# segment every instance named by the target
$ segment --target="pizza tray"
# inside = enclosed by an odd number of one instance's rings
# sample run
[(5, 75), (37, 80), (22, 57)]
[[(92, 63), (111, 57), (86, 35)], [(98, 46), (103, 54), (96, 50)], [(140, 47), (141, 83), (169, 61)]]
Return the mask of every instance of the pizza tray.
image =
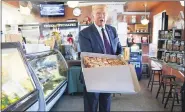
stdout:
[(131, 65), (125, 65), (106, 67), (89, 68), (85, 68), (84, 64), (83, 63), (83, 58), (84, 56), (97, 57), (103, 57), (115, 59), (119, 58), (115, 55), (111, 55), (95, 53), (82, 52), (81, 55), (81, 62), (82, 70), (85, 82), (86, 88), (88, 92), (107, 93), (118, 93), (131, 94), (135, 94), (140, 91), (140, 86), (136, 75), (135, 68)]

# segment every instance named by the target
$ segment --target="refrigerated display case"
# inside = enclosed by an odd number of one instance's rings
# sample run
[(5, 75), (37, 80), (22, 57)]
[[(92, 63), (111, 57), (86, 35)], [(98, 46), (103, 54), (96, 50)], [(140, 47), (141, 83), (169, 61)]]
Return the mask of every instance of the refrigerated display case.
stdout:
[(66, 62), (64, 58), (60, 52), (56, 50), (52, 50), (54, 51), (49, 51), (38, 53), (30, 54), (26, 56), (28, 60), (39, 80), (42, 86), (43, 92), (44, 90), (44, 95), (46, 103), (46, 109), (48, 112), (51, 108), (59, 98), (64, 92), (66, 88), (67, 84), (67, 73), (68, 67)]
[(20, 43), (16, 43), (10, 42), (12, 43), (1, 43), (2, 51), (1, 57), (2, 55), (2, 61), (1, 88), (1, 111), (25, 111), (30, 109), (28, 108), (32, 108), (32, 105), (34, 108), (30, 111), (39, 111), (39, 97), (39, 91), (35, 84), (35, 82), (32, 77), (33, 74), (32, 73), (23, 55), (23, 51)]

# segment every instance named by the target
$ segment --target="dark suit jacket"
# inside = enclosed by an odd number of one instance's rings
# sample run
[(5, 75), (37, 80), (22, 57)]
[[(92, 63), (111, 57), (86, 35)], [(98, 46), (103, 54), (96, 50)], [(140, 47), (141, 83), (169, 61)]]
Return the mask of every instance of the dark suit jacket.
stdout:
[[(86, 28), (81, 31), (80, 30), (79, 37), (79, 43), (81, 51), (81, 52), (85, 52), (100, 53), (104, 54), (105, 53), (103, 43), (99, 33), (97, 29), (93, 23), (91, 26), (90, 24), (90, 26)], [(113, 55), (117, 55), (122, 53), (122, 47), (119, 41), (116, 30), (115, 28), (109, 25), (105, 25), (105, 28), (108, 34), (109, 38), (113, 51)]]

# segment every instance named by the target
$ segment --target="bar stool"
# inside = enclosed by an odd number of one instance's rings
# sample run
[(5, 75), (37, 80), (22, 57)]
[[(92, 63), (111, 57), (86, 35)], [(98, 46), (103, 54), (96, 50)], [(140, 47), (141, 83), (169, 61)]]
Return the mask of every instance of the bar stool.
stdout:
[[(160, 81), (162, 73), (162, 69), (158, 68), (152, 68), (151, 70), (151, 74), (148, 84), (147, 88), (148, 86), (148, 89), (151, 82), (151, 92), (153, 88), (153, 85), (160, 85)], [(159, 80), (155, 81), (154, 78), (154, 76), (157, 74), (155, 73), (159, 73)], [(154, 84), (154, 82), (158, 82), (158, 84)]]
[[(171, 112), (173, 111), (173, 107), (176, 106), (182, 106), (182, 102), (180, 105), (179, 100), (180, 102), (179, 97), (179, 95), (182, 95), (180, 94), (182, 91), (183, 82), (179, 81), (173, 81), (171, 84), (171, 86), (167, 97), (164, 107), (165, 109), (166, 107), (170, 97), (170, 93), (172, 93), (172, 99)], [(175, 102), (176, 100), (179, 105), (175, 105)], [(178, 91), (180, 88), (180, 92)]]
[[(168, 97), (164, 96), (167, 95), (165, 94), (169, 92), (166, 92), (166, 87), (171, 85), (169, 84), (173, 81), (175, 81), (176, 77), (177, 76), (171, 75), (163, 75), (160, 77), (162, 77), (157, 93), (156, 98), (158, 98), (159, 93), (163, 93), (162, 98), (162, 105), (164, 103), (164, 99)], [(163, 92), (160, 92), (161, 88), (162, 85), (163, 89)]]

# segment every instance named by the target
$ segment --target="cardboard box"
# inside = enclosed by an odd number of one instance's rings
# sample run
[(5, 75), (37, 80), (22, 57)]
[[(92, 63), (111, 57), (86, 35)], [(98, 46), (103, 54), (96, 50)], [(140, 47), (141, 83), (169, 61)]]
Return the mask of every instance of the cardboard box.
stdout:
[(5, 34), (5, 42), (18, 42), (22, 43), (22, 35), (20, 34)]
[(85, 68), (83, 62), (83, 56), (100, 57), (114, 58), (113, 59), (119, 58), (115, 55), (108, 55), (104, 54), (92, 53), (82, 52), (81, 55), (81, 60), (82, 70), (85, 82), (86, 88), (88, 92), (109, 93), (119, 93), (132, 94), (136, 93), (140, 91), (140, 86), (136, 75), (135, 68), (131, 65), (126, 65), (107, 67), (89, 68)]

